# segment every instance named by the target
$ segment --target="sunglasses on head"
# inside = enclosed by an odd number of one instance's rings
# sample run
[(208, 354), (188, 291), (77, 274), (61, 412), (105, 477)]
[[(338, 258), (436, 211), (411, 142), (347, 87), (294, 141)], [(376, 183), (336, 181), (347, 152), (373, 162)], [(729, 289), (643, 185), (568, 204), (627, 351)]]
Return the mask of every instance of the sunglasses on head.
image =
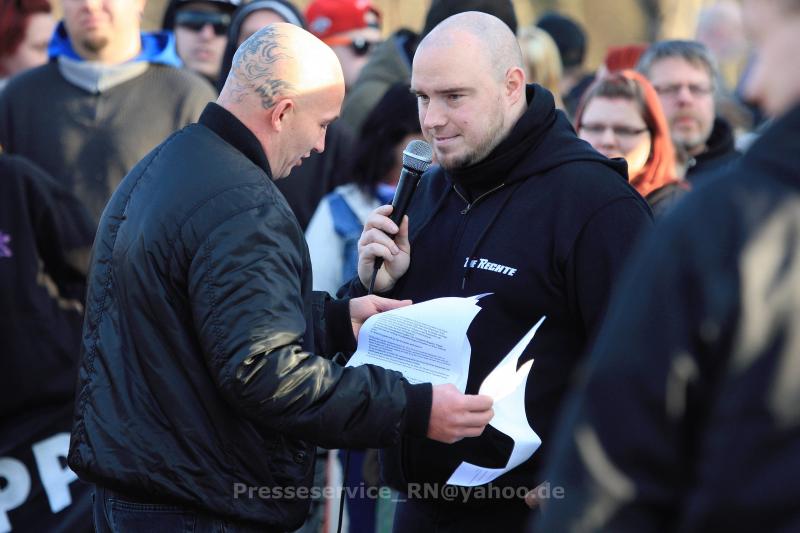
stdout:
[(375, 46), (379, 45), (381, 41), (370, 41), (363, 38), (334, 37), (324, 40), (330, 46), (342, 45), (349, 46), (355, 55), (360, 57), (369, 54)]
[(176, 14), (175, 21), (176, 25), (194, 32), (199, 32), (207, 25), (212, 25), (215, 35), (220, 36), (226, 35), (231, 21), (230, 14), (221, 13), (192, 11), (181, 11)]

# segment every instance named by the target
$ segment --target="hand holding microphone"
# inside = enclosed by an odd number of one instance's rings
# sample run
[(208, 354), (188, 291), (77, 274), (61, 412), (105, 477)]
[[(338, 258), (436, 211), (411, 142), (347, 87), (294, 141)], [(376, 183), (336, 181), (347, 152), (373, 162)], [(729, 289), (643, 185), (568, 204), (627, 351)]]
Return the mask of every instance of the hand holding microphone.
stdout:
[[(359, 242), (359, 260), (358, 267), (359, 277), (364, 286), (369, 288), (370, 294), (376, 289), (382, 292), (390, 289), (408, 268), (410, 248), (408, 244), (408, 226), (403, 220), (422, 174), (427, 170), (432, 160), (432, 148), (422, 140), (416, 140), (409, 143), (403, 153), (403, 166), (393, 200), (391, 210), (386, 206), (382, 206), (374, 211), (368, 219)], [(381, 270), (385, 259), (390, 264)], [(388, 235), (395, 235), (394, 239)]]

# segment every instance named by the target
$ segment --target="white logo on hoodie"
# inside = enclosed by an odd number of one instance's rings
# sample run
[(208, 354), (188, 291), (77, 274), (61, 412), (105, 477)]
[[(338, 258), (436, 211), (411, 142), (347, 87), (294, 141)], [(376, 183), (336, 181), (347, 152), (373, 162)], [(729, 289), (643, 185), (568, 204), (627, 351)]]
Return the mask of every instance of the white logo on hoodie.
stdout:
[(491, 262), (487, 259), (483, 258), (472, 259), (467, 257), (464, 264), (464, 267), (469, 268), (474, 268), (504, 274), (512, 278), (518, 270), (515, 268)]

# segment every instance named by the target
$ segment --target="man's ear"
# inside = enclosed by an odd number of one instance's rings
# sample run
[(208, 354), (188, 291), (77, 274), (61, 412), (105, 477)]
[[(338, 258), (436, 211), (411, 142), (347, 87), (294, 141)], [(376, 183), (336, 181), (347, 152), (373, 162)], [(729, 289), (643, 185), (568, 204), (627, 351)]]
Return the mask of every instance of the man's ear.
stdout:
[(505, 86), (506, 92), (512, 103), (516, 103), (520, 98), (524, 98), (525, 96), (526, 83), (524, 71), (519, 67), (510, 67), (506, 73)]
[(294, 112), (295, 108), (293, 100), (289, 98), (285, 98), (278, 101), (268, 113), (270, 124), (274, 130), (280, 132), (286, 124), (286, 122)]

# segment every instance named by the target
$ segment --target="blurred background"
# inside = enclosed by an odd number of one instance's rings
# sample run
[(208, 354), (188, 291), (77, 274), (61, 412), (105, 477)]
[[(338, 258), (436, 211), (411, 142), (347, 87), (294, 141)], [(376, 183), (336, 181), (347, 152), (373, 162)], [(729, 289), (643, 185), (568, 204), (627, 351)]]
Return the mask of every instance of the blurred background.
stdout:
[[(543, 13), (549, 10), (555, 10), (571, 17), (582, 23), (589, 36), (589, 46), (587, 51), (586, 66), (592, 70), (601, 63), (608, 47), (669, 38), (692, 38), (695, 33), (699, 13), (702, 8), (718, 3), (714, 0), (513, 0), (520, 26), (532, 23)], [(403, 26), (418, 32), (422, 27), (425, 15), (432, 0), (372, 0), (382, 13), (384, 34), (388, 35)], [(144, 30), (154, 30), (159, 28), (167, 0), (149, 0), (145, 13)], [(725, 79), (737, 79), (743, 66), (739, 64), (731, 65), (722, 64), (722, 68)], [(294, 4), (303, 11), (311, 0), (295, 0)]]

